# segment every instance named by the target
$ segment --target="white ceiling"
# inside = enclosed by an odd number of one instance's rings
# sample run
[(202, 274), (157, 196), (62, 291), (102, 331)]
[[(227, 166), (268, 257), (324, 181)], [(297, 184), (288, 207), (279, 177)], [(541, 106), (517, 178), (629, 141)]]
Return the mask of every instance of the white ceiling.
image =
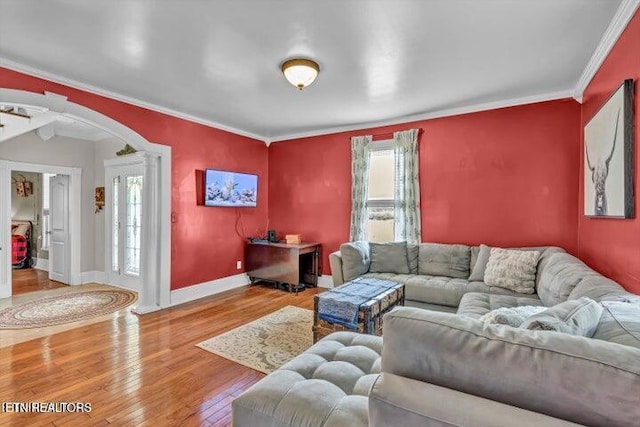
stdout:
[[(266, 140), (275, 140), (345, 127), (362, 127), (372, 123), (399, 121), (442, 111), (509, 100), (540, 100), (570, 96), (620, 5), (622, 0), (303, 0), (167, 1), (0, 0), (0, 64), (51, 78), (156, 109)], [(301, 92), (287, 83), (278, 69), (283, 60), (296, 56), (309, 57), (320, 63), (321, 72), (315, 83)]]

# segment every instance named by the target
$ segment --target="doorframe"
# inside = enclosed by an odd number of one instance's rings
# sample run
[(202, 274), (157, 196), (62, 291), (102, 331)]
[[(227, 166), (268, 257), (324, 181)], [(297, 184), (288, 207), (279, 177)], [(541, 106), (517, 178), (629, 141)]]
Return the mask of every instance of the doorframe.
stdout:
[[(11, 229), (11, 195), (12, 191), (11, 172), (49, 173), (69, 176), (69, 231), (70, 235), (68, 268), (70, 273), (70, 285), (81, 285), (80, 249), (81, 243), (81, 182), (82, 168), (55, 166), (12, 161), (0, 159), (0, 182), (4, 184), (0, 192), (0, 226), (4, 232)], [(10, 245), (6, 244), (0, 258), (5, 267), (4, 273), (8, 275), (3, 282), (8, 285), (0, 287), (0, 298), (10, 297), (12, 293), (12, 277)]]
[[(143, 225), (142, 231), (147, 250), (141, 261), (141, 271), (142, 285), (138, 293), (138, 302), (132, 311), (142, 314), (158, 310), (170, 306), (171, 242), (171, 146), (152, 143), (131, 129), (104, 114), (78, 104), (68, 101), (67, 97), (49, 92), (42, 94), (21, 90), (0, 88), (0, 101), (5, 105), (9, 105), (42, 108), (91, 125), (109, 133), (138, 150), (145, 151), (145, 181), (152, 187), (144, 196), (147, 204), (149, 217)], [(9, 221), (7, 228), (0, 227), (0, 247), (5, 248), (10, 228), (10, 219), (6, 220), (7, 212), (10, 217), (10, 210), (0, 208), (0, 225)], [(5, 261), (0, 269), (0, 273), (7, 274), (6, 267), (8, 263), (10, 269), (10, 255), (8, 250), (1, 250), (0, 261)], [(0, 185), (0, 203), (6, 207), (7, 196), (10, 201), (10, 187)], [(0, 298), (7, 296), (6, 286), (0, 286)], [(72, 258), (79, 266), (81, 253)], [(11, 295), (11, 286), (7, 291)]]

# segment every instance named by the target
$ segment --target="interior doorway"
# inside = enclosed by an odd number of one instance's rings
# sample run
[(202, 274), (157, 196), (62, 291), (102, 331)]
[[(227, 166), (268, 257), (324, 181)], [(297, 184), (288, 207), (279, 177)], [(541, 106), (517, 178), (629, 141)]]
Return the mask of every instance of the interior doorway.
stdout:
[[(68, 101), (66, 97), (48, 92), (41, 94), (20, 90), (0, 88), (0, 103), (5, 106), (10, 106), (39, 109), (43, 113), (41, 117), (46, 123), (36, 123), (33, 119), (23, 126), (39, 126), (39, 136), (46, 138), (52, 134), (47, 122), (58, 117), (64, 117), (93, 126), (118, 138), (138, 151), (137, 156), (144, 169), (143, 216), (145, 220), (142, 224), (140, 236), (143, 247), (148, 248), (147, 252), (141, 252), (140, 263), (140, 286), (137, 303), (133, 311), (137, 313), (151, 312), (171, 305), (170, 277), (171, 255), (171, 147), (151, 143), (140, 135), (118, 122), (98, 112), (78, 104)], [(12, 169), (11, 162), (0, 160), (0, 298), (11, 296), (10, 252), (7, 248), (7, 243), (10, 239), (10, 173)], [(77, 252), (81, 246), (77, 240), (80, 234), (74, 232), (74, 228), (80, 226), (80, 221), (74, 221), (73, 214), (76, 203), (80, 205), (80, 176), (67, 172), (70, 176), (70, 244), (71, 284), (81, 283), (79, 263), (82, 254)]]
[[(0, 201), (7, 208), (0, 211), (0, 217), (4, 217), (2, 233), (11, 237), (11, 245), (2, 245), (2, 249), (6, 248), (4, 262), (0, 262), (0, 276), (6, 279), (0, 285), (0, 297), (12, 296), (14, 289), (14, 277), (17, 282), (16, 288), (21, 294), (25, 289), (39, 290), (68, 285), (81, 285), (80, 256), (81, 232), (80, 222), (81, 212), (81, 169), (76, 168), (0, 160)], [(44, 191), (40, 190), (40, 201), (32, 200), (37, 210), (32, 216), (25, 218), (26, 212), (19, 212), (12, 200), (14, 192), (18, 193), (18, 187), (11, 177), (19, 175), (26, 176), (46, 176), (51, 178), (56, 176), (59, 184), (57, 189), (52, 192), (50, 187), (47, 195), (48, 203), (48, 213), (44, 216)], [(25, 236), (25, 251), (17, 252), (13, 250), (14, 240), (23, 240), (18, 236)], [(52, 239), (54, 225), (58, 230), (58, 234)], [(46, 270), (46, 274), (30, 269), (39, 266), (40, 271)], [(52, 279), (61, 285), (49, 283)], [(52, 199), (56, 200), (52, 209), (51, 203)], [(32, 182), (32, 191), (37, 184)], [(44, 242), (46, 251), (41, 250)], [(53, 210), (57, 210), (52, 218)], [(26, 233), (30, 240), (26, 240)], [(52, 232), (47, 233), (47, 228)]]
[[(59, 288), (70, 284), (71, 273), (70, 268), (69, 205), (70, 176), (45, 172), (19, 171), (11, 170), (11, 235), (12, 295)], [(30, 165), (32, 169), (46, 169), (50, 166)]]

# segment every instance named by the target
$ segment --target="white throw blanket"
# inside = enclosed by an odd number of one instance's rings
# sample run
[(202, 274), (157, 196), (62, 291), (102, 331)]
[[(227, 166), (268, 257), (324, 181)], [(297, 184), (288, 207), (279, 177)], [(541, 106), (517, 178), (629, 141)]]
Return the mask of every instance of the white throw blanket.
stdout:
[(478, 319), (486, 324), (500, 324), (515, 327), (520, 327), (528, 317), (541, 312), (547, 309), (547, 307), (541, 306), (521, 306), (512, 308), (503, 307), (490, 311)]

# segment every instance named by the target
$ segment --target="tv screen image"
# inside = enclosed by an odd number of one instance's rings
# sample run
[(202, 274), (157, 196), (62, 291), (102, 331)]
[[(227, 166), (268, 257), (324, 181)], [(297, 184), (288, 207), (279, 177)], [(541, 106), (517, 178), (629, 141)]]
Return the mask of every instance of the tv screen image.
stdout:
[(258, 179), (257, 175), (248, 174), (218, 170), (208, 169), (205, 172), (205, 193), (204, 202), (206, 206), (239, 207), (256, 207), (257, 203), (257, 187)]

